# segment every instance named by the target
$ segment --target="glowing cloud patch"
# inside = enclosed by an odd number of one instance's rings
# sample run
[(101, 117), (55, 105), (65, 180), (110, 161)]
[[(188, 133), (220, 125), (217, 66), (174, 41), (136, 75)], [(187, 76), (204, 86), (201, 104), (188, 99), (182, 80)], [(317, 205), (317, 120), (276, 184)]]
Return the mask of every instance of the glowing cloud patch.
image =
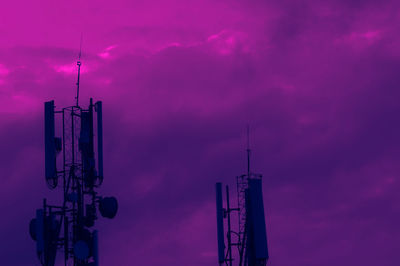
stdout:
[(235, 51), (248, 52), (250, 51), (250, 47), (248, 43), (246, 34), (245, 33), (228, 30), (224, 30), (220, 32), (212, 35), (207, 38), (207, 43), (211, 45), (219, 54), (223, 55), (227, 55), (231, 54)]
[(112, 45), (106, 48), (100, 53), (99, 52), (98, 56), (104, 59), (106, 59), (110, 58), (110, 54), (111, 50), (116, 49), (114, 48), (118, 47), (118, 45)]
[[(53, 68), (56, 72), (61, 73), (67, 75), (73, 75), (77, 73), (77, 68), (76, 64), (66, 64), (62, 65), (54, 65)], [(81, 73), (87, 73), (88, 71), (88, 69), (86, 65), (85, 67), (81, 67)]]
[(2, 64), (0, 64), (0, 76), (4, 76), (8, 75), (10, 71)]
[(342, 44), (349, 45), (356, 49), (366, 48), (367, 47), (374, 44), (380, 40), (382, 39), (382, 31), (378, 30), (369, 30), (367, 31), (356, 31), (342, 37), (336, 40), (337, 45), (338, 44)]

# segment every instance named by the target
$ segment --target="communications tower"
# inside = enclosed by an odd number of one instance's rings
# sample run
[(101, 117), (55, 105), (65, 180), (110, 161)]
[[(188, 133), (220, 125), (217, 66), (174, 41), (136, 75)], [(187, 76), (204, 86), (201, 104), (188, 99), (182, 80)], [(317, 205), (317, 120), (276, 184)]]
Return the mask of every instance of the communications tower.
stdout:
[[(32, 239), (36, 241), (36, 253), (42, 266), (55, 266), (57, 251), (63, 251), (64, 265), (83, 266), (99, 266), (98, 231), (93, 229), (99, 213), (104, 217), (112, 219), (117, 214), (118, 204), (115, 197), (102, 197), (95, 191), (103, 183), (103, 137), (102, 102), (98, 100), (95, 104), (91, 98), (87, 109), (79, 106), (79, 94), (81, 58), (81, 51), (77, 62), (78, 70), (76, 104), (56, 110), (54, 101), (44, 102), (45, 152), (45, 179), (49, 189), (54, 189), (58, 186), (62, 188), (63, 202), (59, 205), (49, 204), (45, 198), (42, 207), (36, 210), (36, 217), (31, 220), (29, 229)], [(56, 131), (60, 131), (57, 137)]]
[[(249, 145), (249, 128), (247, 128), (247, 173), (236, 177), (237, 203), (237, 207), (233, 209), (230, 205), (229, 187), (226, 185), (226, 208), (223, 207), (223, 202), (222, 183), (216, 183), (217, 230), (218, 248), (218, 259), (219, 265), (226, 265), (230, 266), (234, 265), (243, 266), (265, 266), (269, 258), (264, 209), (262, 190), (262, 175), (253, 173), (250, 168), (250, 157), (251, 151)], [(232, 229), (231, 212), (237, 212), (238, 219), (237, 230)], [(233, 253), (236, 249), (238, 261), (235, 261)], [(226, 218), (227, 230), (224, 230), (224, 220)]]

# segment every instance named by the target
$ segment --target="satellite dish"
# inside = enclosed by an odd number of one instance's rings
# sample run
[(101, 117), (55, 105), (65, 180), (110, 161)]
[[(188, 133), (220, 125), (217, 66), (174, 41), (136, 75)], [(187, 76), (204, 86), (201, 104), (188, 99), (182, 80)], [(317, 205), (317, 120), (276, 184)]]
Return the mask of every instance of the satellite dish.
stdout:
[(80, 260), (84, 260), (88, 258), (89, 256), (89, 249), (88, 245), (85, 241), (81, 240), (80, 240), (76, 242), (73, 249), (74, 251), (74, 255)]
[(102, 216), (110, 219), (114, 218), (117, 212), (118, 208), (118, 203), (115, 197), (105, 197), (100, 200), (99, 209)]
[(36, 240), (36, 218), (33, 218), (30, 222), (29, 227), (29, 232), (31, 237), (35, 242)]

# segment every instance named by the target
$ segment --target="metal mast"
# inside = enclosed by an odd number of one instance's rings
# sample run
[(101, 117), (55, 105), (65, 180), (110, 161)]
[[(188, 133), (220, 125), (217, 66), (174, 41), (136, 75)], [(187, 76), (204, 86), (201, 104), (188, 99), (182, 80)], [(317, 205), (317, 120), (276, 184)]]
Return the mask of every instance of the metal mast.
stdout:
[[(42, 207), (36, 211), (36, 217), (30, 221), (30, 235), (36, 242), (37, 255), (42, 266), (55, 266), (57, 251), (63, 249), (65, 266), (70, 265), (78, 266), (89, 265), (98, 266), (98, 231), (92, 229), (98, 217), (98, 210), (102, 216), (110, 219), (115, 217), (118, 207), (117, 200), (113, 197), (100, 197), (95, 190), (102, 184), (103, 178), (102, 110), (102, 101), (94, 103), (91, 98), (87, 110), (79, 105), (79, 92), (81, 57), (81, 46), (77, 63), (78, 71), (76, 105), (65, 107), (58, 111), (55, 110), (54, 101), (45, 102), (45, 162), (46, 182), (51, 189), (56, 188), (59, 179), (62, 179), (63, 201), (62, 205), (50, 205), (44, 198)], [(61, 123), (62, 137), (55, 137), (55, 115), (61, 116)], [(97, 123), (97, 143), (95, 143), (94, 127)], [(95, 148), (97, 148), (97, 162), (95, 154)]]
[[(237, 265), (242, 266), (265, 266), (269, 257), (267, 245), (264, 210), (262, 196), (262, 189), (261, 184), (262, 174), (251, 173), (250, 162), (250, 157), (251, 153), (249, 137), (250, 131), (247, 125), (247, 146), (246, 150), (247, 158), (247, 173), (236, 177), (237, 198), (238, 202), (237, 208), (231, 208), (229, 201), (229, 189), (226, 185), (227, 208), (223, 209), (221, 183), (217, 183), (216, 187), (217, 191), (217, 220), (219, 264), (233, 265), (233, 261), (232, 248), (236, 246), (238, 254), (238, 261)], [(238, 211), (238, 224), (237, 231), (232, 230), (231, 225), (231, 218), (230, 216), (232, 211)], [(227, 218), (228, 229), (226, 235), (228, 247), (225, 246), (224, 237), (223, 218)], [(233, 237), (237, 240), (233, 242)], [(225, 252), (226, 247), (225, 256), (221, 255)]]

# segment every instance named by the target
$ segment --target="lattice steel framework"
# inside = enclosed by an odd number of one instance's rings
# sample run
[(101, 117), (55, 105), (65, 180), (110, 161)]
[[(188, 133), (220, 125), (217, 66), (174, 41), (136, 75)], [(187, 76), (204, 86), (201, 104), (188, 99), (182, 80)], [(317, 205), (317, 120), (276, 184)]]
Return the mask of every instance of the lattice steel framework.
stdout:
[[(98, 217), (97, 209), (103, 217), (114, 218), (118, 208), (117, 200), (113, 197), (102, 197), (95, 191), (103, 182), (102, 102), (93, 103), (91, 98), (88, 108), (84, 109), (78, 105), (79, 93), (79, 83), (81, 62), (78, 60), (78, 75), (76, 105), (63, 108), (59, 112), (55, 110), (54, 101), (45, 103), (45, 145), (46, 181), (50, 189), (56, 188), (60, 180), (62, 181), (63, 201), (62, 205), (51, 205), (44, 199), (42, 208), (36, 211), (36, 217), (30, 221), (30, 235), (36, 242), (37, 255), (41, 264), (45, 266), (53, 266), (56, 262), (56, 255), (59, 250), (63, 250), (65, 266), (69, 265), (80, 266), (87, 265), (98, 266), (98, 250), (97, 246), (98, 236), (97, 230), (92, 229)], [(55, 137), (55, 116), (62, 118), (61, 138)], [(94, 127), (95, 121), (97, 126), (97, 147), (94, 142)], [(97, 163), (95, 156), (95, 147), (97, 151)], [(98, 114), (94, 120), (94, 113)]]

